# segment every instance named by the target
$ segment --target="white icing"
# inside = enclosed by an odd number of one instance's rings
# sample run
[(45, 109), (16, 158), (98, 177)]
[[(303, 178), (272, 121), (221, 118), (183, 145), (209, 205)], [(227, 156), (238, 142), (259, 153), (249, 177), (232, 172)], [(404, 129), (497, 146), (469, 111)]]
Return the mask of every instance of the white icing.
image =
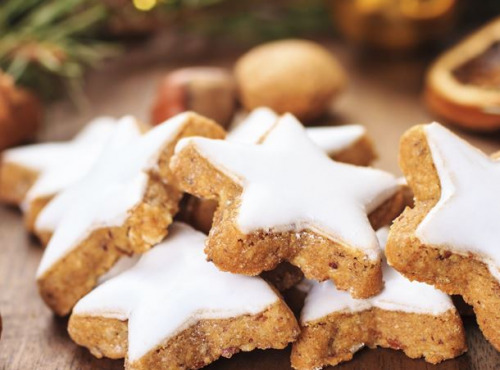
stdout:
[[(450, 297), (430, 285), (415, 281), (411, 282), (383, 261), (383, 276), (385, 283), (383, 290), (376, 296), (366, 299), (353, 299), (348, 292), (337, 290), (330, 280), (322, 283), (310, 282), (313, 286), (306, 299), (301, 315), (301, 322), (305, 323), (317, 320), (335, 312), (359, 312), (375, 307), (389, 311), (399, 311), (422, 314), (438, 315), (454, 308)], [(387, 239), (388, 228), (382, 228), (377, 233), (381, 246), (385, 247)]]
[(32, 201), (40, 197), (49, 196), (56, 194), (84, 177), (92, 167), (102, 151), (104, 145), (112, 134), (116, 126), (116, 120), (109, 118), (101, 118), (93, 121), (70, 143), (68, 143), (68, 150), (60, 155), (60, 161), (42, 172), (28, 192), (23, 202), (23, 209), (27, 211)]
[(27, 209), (30, 202), (39, 197), (50, 196), (57, 193), (83, 177), (93, 164), (100, 153), (104, 144), (111, 134), (116, 126), (116, 120), (109, 117), (100, 117), (92, 121), (72, 140), (68, 142), (37, 144), (6, 150), (3, 155), (3, 160), (7, 163), (13, 163), (38, 173), (38, 178), (26, 195), (23, 204), (23, 209)]
[(366, 129), (361, 125), (353, 125), (336, 126), (314, 127), (306, 128), (306, 132), (311, 140), (330, 156), (333, 156), (352, 145), (366, 135)]
[(268, 108), (262, 107), (253, 110), (246, 118), (241, 121), (234, 127), (230, 131), (227, 135), (226, 139), (232, 141), (244, 143), (258, 143), (261, 138), (270, 130), (277, 121), (279, 117), (274, 111)]
[(292, 116), (288, 114), (283, 116), (266, 137), (262, 144), (256, 145), (201, 138), (189, 138), (181, 140), (176, 148), (177, 152), (189, 144), (195, 145), (199, 152), (228, 176), (244, 188), (237, 222), (241, 232), (248, 233), (256, 230), (295, 231), (310, 229), (337, 241), (361, 250), (372, 260), (380, 258), (380, 252), (377, 240), (368, 220), (367, 215), (392, 196), (399, 186), (392, 175), (376, 169), (354, 166), (333, 161), (325, 153), (309, 140), (301, 124)]
[[(366, 129), (361, 125), (356, 125), (335, 126), (315, 127), (306, 128), (306, 133), (311, 140), (331, 157), (352, 145), (366, 135)], [(244, 143), (258, 143), (264, 136), (274, 125), (278, 121), (279, 117), (275, 112), (268, 108), (257, 108), (250, 113), (247, 118), (243, 120), (232, 129), (227, 136), (227, 140)]]
[(36, 229), (40, 231), (54, 231), (40, 263), (37, 276), (42, 276), (50, 267), (74, 248), (94, 230), (98, 228), (120, 226), (127, 218), (130, 210), (142, 200), (148, 179), (147, 172), (155, 167), (162, 149), (171, 142), (187, 121), (186, 114), (180, 114), (142, 135), (140, 128), (133, 117), (125, 117), (121, 119), (94, 166), (83, 179), (57, 195), (42, 211), (36, 221)]
[(500, 218), (500, 195), (498, 191), (500, 184), (500, 161), (491, 158), (461, 139), (439, 124), (433, 123), (425, 127), (426, 137), (441, 184), (441, 196), (438, 202), (419, 225), (416, 231), (416, 235), (423, 243), (440, 247), (466, 256), (471, 252), (480, 260), (487, 264), (493, 276), (500, 282), (500, 228), (498, 222)]
[(219, 271), (213, 264), (206, 261), (204, 251), (205, 235), (184, 224), (174, 223), (166, 240), (141, 256), (135, 266), (118, 276), (104, 283), (79, 301), (73, 311), (73, 315), (98, 316), (128, 321), (129, 335), (128, 359), (132, 362), (140, 358), (165, 340), (203, 319), (218, 319), (235, 317), (247, 314), (253, 315), (263, 311), (280, 299), (263, 280), (257, 277), (250, 277)]
[(405, 177), (398, 177), (397, 179), (398, 185), (403, 186), (408, 186), (408, 185), (407, 181)]
[(134, 254), (130, 256), (125, 255), (120, 257), (114, 265), (103, 275), (98, 278), (98, 285), (99, 285), (115, 277), (134, 266), (140, 258), (141, 254)]
[(2, 152), (3, 162), (14, 163), (36, 172), (41, 172), (59, 163), (61, 159), (67, 152), (68, 147), (73, 143), (62, 142), (58, 143), (50, 143), (36, 144), (18, 147), (6, 150)]

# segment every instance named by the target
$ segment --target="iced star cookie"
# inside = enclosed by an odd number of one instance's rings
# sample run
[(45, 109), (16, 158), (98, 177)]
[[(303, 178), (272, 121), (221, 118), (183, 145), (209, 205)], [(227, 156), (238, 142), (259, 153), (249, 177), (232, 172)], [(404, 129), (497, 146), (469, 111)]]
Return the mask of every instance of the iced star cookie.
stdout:
[[(331, 127), (314, 127), (306, 128), (307, 135), (312, 140), (332, 158), (338, 161), (359, 165), (367, 165), (376, 158), (374, 149), (364, 127), (360, 125), (346, 125)], [(256, 108), (247, 117), (233, 126), (227, 136), (226, 140), (244, 143), (257, 144), (275, 124), (280, 117), (269, 108)], [(217, 201), (188, 197), (181, 211), (181, 218), (196, 228), (208, 234), (212, 225), (213, 216), (217, 207)], [(273, 270), (264, 272), (261, 276), (281, 291), (287, 290), (302, 280), (303, 276), (300, 269), (284, 261)]]
[(212, 264), (206, 261), (203, 251), (205, 235), (182, 223), (174, 223), (167, 239), (143, 255), (132, 268), (109, 280), (81, 299), (76, 305), (70, 318), (68, 330), (72, 339), (77, 343), (88, 348), (95, 357), (126, 358), (125, 367), (134, 370), (167, 368), (172, 369), (191, 369), (203, 367), (221, 357), (229, 357), (240, 351), (250, 351), (257, 348), (284, 348), (298, 336), (299, 329), (294, 315), (278, 295), (261, 278), (242, 276), (220, 271)]
[(6, 150), (2, 153), (2, 159), (0, 167), (0, 201), (11, 204), (21, 205), (24, 212), (27, 228), (32, 231), (37, 214), (53, 196), (70, 185), (81, 179), (94, 163), (115, 126), (116, 120), (109, 117), (100, 117), (90, 122), (73, 140), (66, 142), (47, 143), (30, 145)]
[[(317, 145), (329, 156), (333, 159), (342, 162), (365, 166), (369, 165), (376, 157), (375, 151), (371, 141), (367, 134), (365, 127), (361, 125), (351, 124), (350, 125), (336, 126), (312, 127), (305, 128), (308, 137)], [(275, 112), (268, 108), (262, 107), (254, 110), (244, 119), (233, 126), (227, 136), (227, 140), (238, 142), (251, 143), (258, 143), (273, 126), (279, 118)]]
[(399, 213), (402, 201), (397, 182), (393, 176), (382, 171), (333, 161), (307, 137), (302, 125), (292, 115), (283, 115), (259, 145), (200, 138), (188, 138), (179, 142), (170, 164), (182, 189), (201, 198), (217, 200), (219, 205), (207, 242), (206, 251), (208, 258), (222, 270), (249, 275), (255, 275), (274, 268), (284, 259), (301, 268), (306, 277), (321, 281), (331, 278), (341, 290), (349, 290), (356, 297), (367, 297), (375, 294), (382, 288), (380, 248), (371, 224), (383, 226)]
[(144, 252), (164, 238), (169, 224), (177, 211), (182, 192), (177, 188), (168, 165), (176, 143), (183, 137), (194, 135), (222, 138), (225, 132), (214, 122), (196, 114), (187, 112), (174, 117), (143, 134), (137, 122), (131, 116), (121, 119), (94, 166), (82, 180), (57, 195), (42, 211), (36, 221), (35, 230), (43, 238), (52, 234), (38, 269), (37, 278), (40, 294), (48, 306), (58, 314), (66, 315), (80, 298), (94, 287), (98, 278), (108, 270), (120, 256)]
[[(322, 127), (311, 127), (305, 129), (309, 138), (332, 158), (341, 162), (365, 166), (369, 165), (376, 157), (374, 149), (363, 125), (346, 125), (344, 126)], [(227, 135), (226, 140), (243, 143), (257, 144), (275, 124), (280, 117), (269, 108), (256, 108), (244, 119), (235, 124)], [(217, 206), (217, 202), (191, 197), (186, 202), (182, 215), (182, 219), (191, 224), (196, 228), (208, 234), (212, 224), (213, 215)]]
[(390, 264), (409, 278), (429, 283), (449, 294), (461, 295), (474, 309), (478, 323), (483, 333), (496, 349), (500, 351), (500, 317), (498, 309), (500, 305), (500, 199), (497, 193), (500, 182), (500, 160), (489, 157), (467, 143), (439, 124), (434, 123), (413, 127), (402, 137), (400, 147), (400, 165), (407, 180), (415, 195), (415, 207), (406, 209), (392, 226), (387, 248), (387, 257)]
[[(466, 349), (465, 335), (461, 320), (452, 302), (450, 297), (431, 286), (424, 283), (410, 281), (389, 266), (384, 261), (383, 274), (385, 285), (381, 293), (368, 299), (353, 299), (348, 293), (337, 290), (331, 281), (319, 283), (311, 281), (311, 288), (307, 296), (301, 315), (301, 334), (298, 340), (293, 346), (291, 357), (292, 367), (299, 370), (318, 369), (329, 365), (334, 366), (341, 362), (351, 360), (355, 352), (367, 345), (369, 348), (382, 347), (403, 350), (406, 355), (412, 358), (424, 357), (427, 362), (436, 363), (462, 354)], [(388, 228), (383, 228), (377, 232), (382, 246), (386, 239)]]

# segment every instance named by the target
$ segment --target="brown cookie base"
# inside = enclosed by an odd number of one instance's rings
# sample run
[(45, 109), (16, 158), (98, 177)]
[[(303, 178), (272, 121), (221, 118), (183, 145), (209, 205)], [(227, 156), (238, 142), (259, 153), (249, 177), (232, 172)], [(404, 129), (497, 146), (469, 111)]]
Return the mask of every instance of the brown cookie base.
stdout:
[(410, 358), (424, 357), (426, 361), (435, 364), (447, 359), (453, 358), (466, 351), (465, 335), (461, 321), (456, 311), (449, 311), (437, 316), (396, 311), (388, 311), (377, 308), (352, 313), (337, 312), (303, 326), (298, 340), (293, 346), (291, 358), (292, 367), (299, 370), (318, 369), (328, 365), (334, 366), (342, 362), (351, 360), (355, 352), (364, 346), (372, 348), (381, 347), (401, 350)]
[(39, 175), (37, 171), (24, 167), (14, 163), (3, 161), (0, 165), (0, 202), (15, 205), (20, 205), (24, 199), (26, 194), (30, 188), (35, 182)]
[[(53, 196), (48, 196), (44, 197), (40, 197), (35, 199), (31, 201), (28, 209), (24, 215), (24, 221), (26, 229), (31, 233), (35, 233), (35, 226), (36, 220), (38, 216), (45, 206), (52, 200)], [(45, 237), (45, 235), (37, 235), (43, 246), (46, 246), (50, 238)], [(51, 232), (48, 234), (50, 235), (53, 233)]]
[(283, 261), (287, 260), (292, 264), (300, 268), (306, 278), (320, 281), (332, 279), (340, 290), (349, 290), (355, 298), (367, 298), (379, 292), (382, 287), (382, 281), (380, 260), (371, 261), (366, 259), (363, 253), (341, 244), (332, 241), (319, 234), (309, 230), (298, 232), (275, 233), (257, 232), (245, 234), (240, 231), (235, 222), (236, 218), (236, 208), (226, 208), (221, 212), (217, 212), (215, 217), (220, 219), (211, 230), (205, 251), (209, 259), (215, 263), (221, 270), (250, 275), (256, 275), (275, 268)]
[[(222, 356), (228, 358), (240, 351), (250, 351), (257, 348), (264, 349), (270, 348), (283, 349), (299, 335), (298, 325), (291, 311), (283, 302), (279, 301), (258, 315), (247, 315), (226, 319), (217, 319), (201, 320), (173, 337), (167, 339), (141, 358), (133, 362), (126, 360), (126, 368), (131, 370), (164, 369), (178, 369), (183, 368), (196, 369), (207, 365)], [(80, 345), (87, 347), (95, 357), (126, 358), (128, 343), (127, 321), (97, 317), (71, 315), (68, 330), (73, 340)]]
[(500, 314), (498, 310), (500, 306), (500, 284), (490, 273), (487, 266), (472, 254), (466, 256), (454, 253), (450, 251), (421, 243), (415, 234), (418, 227), (427, 214), (440, 199), (441, 191), (439, 178), (433, 163), (425, 132), (422, 126), (417, 126), (403, 136), (401, 144), (401, 166), (406, 177), (415, 194), (416, 204), (414, 208), (407, 208), (401, 216), (396, 219), (391, 229), (386, 249), (386, 253), (389, 263), (409, 279), (421, 281), (431, 284), (449, 294), (461, 295), (467, 303), (473, 306), (480, 327), (483, 333), (496, 349), (500, 351)]

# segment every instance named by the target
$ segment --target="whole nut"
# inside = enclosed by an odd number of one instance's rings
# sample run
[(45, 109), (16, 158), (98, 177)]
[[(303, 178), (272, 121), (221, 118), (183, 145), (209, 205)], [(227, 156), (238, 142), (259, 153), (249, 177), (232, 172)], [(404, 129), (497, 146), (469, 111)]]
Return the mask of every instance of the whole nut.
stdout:
[(8, 75), (0, 71), (0, 150), (26, 142), (35, 138), (38, 128), (41, 124), (43, 116), (42, 107), (40, 102), (36, 96), (26, 89), (16, 86), (12, 78)]
[(179, 113), (189, 110), (194, 111), (214, 120), (225, 127), (229, 124), (234, 114), (236, 107), (236, 97), (234, 80), (231, 74), (226, 70), (222, 68), (210, 67), (191, 67), (176, 70), (167, 74), (162, 81), (159, 86), (154, 105), (152, 109), (152, 120), (154, 124), (158, 124), (171, 117)]
[(343, 69), (334, 56), (323, 47), (313, 42), (302, 40), (284, 40), (264, 44), (249, 51), (238, 60), (235, 67), (235, 74), (242, 104), (248, 111), (262, 106), (266, 106), (281, 114), (290, 112), (306, 123), (320, 116), (325, 113), (332, 101), (345, 87), (347, 78)]

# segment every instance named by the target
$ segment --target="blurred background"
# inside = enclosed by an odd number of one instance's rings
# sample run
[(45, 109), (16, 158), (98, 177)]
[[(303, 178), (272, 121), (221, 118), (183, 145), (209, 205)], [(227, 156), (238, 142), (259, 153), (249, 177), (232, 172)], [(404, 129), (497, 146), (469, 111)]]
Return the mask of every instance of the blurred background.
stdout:
[(147, 42), (155, 51), (151, 58), (160, 57), (191, 60), (229, 48), (244, 50), (250, 46), (267, 41), (292, 37), (309, 38), (321, 40), (342, 40), (354, 48), (361, 48), (384, 56), (415, 57), (416, 52), (423, 53), (435, 51), (455, 41), (471, 30), (500, 14), (500, 2), (493, 0), (274, 0), (237, 1), (223, 0), (32, 0), (23, 1), (6, 0), (0, 6), (0, 67), (22, 85), (31, 86), (50, 97), (55, 94), (52, 77), (57, 77), (66, 85), (77, 85), (86, 67), (95, 67), (98, 61)]
[[(3, 72), (0, 79), (0, 138), (0, 147), (12, 146), (31, 139), (66, 139), (91, 118), (100, 114), (119, 115), (133, 113), (144, 121), (153, 123), (167, 116), (158, 113), (158, 104), (170, 104), (164, 92), (172, 89), (164, 79), (177, 68), (193, 66), (217, 66), (231, 75), (235, 64), (251, 48), (274, 40), (297, 38), (312, 40), (325, 47), (339, 63), (346, 77), (346, 88), (339, 89), (327, 111), (304, 124), (324, 124), (361, 123), (375, 129), (375, 139), (394, 148), (381, 158), (384, 166), (397, 171), (395, 159), (399, 135), (410, 125), (437, 118), (474, 132), (489, 132), (481, 137), (487, 150), (496, 149), (497, 129), (500, 125), (500, 99), (493, 98), (488, 107), (478, 109), (491, 112), (485, 127), (476, 125), (477, 115), (461, 122), (461, 108), (444, 106), (451, 102), (438, 100), (435, 89), (432, 104), (423, 104), (429, 67), (440, 55), (467, 35), (495, 19), (500, 13), (500, 2), (493, 0), (258, 0), (250, 1), (204, 0), (6, 0), (0, 4), (0, 68)], [(452, 77), (463, 85), (475, 84), (489, 91), (499, 89), (500, 55), (496, 38), (500, 39), (500, 31), (486, 36), (488, 45), (468, 59), (448, 68)], [(242, 104), (243, 84), (238, 78), (235, 110)], [(258, 70), (280, 70), (263, 59)], [(296, 86), (303, 84), (295, 72)], [(287, 66), (287, 61), (277, 60), (277, 64)], [(297, 50), (299, 62), (303, 55)], [(187, 80), (199, 78), (188, 75)], [(2, 126), (15, 128), (2, 130)]]

